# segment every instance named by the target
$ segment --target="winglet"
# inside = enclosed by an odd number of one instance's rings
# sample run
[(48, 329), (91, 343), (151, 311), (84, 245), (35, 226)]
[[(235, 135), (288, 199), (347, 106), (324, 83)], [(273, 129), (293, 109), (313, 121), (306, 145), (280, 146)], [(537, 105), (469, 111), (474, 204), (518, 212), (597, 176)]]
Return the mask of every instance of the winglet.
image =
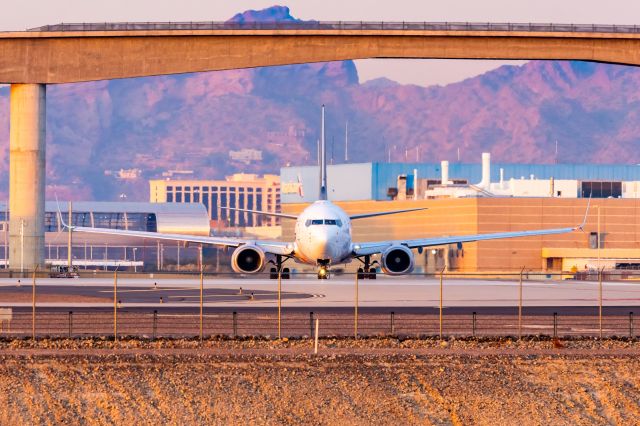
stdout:
[(584, 227), (586, 224), (587, 219), (589, 211), (591, 199), (591, 195), (592, 195), (590, 192), (590, 197), (589, 197), (583, 220), (581, 224), (575, 227), (574, 230), (579, 230), (584, 231)]
[(64, 222), (63, 216), (61, 211), (58, 198), (56, 193), (55, 197), (56, 201), (58, 218), (63, 228), (68, 228), (72, 230), (73, 230), (74, 227), (70, 226)]

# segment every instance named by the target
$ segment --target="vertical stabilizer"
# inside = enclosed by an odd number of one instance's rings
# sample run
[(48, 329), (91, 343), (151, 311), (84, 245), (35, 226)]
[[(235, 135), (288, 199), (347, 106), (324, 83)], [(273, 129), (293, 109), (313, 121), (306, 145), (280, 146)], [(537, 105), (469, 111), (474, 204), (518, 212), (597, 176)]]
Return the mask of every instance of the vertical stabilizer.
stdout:
[(325, 129), (325, 107), (326, 106), (322, 105), (321, 127), (320, 158), (320, 181), (319, 200), (327, 200), (327, 185), (326, 162), (326, 152)]

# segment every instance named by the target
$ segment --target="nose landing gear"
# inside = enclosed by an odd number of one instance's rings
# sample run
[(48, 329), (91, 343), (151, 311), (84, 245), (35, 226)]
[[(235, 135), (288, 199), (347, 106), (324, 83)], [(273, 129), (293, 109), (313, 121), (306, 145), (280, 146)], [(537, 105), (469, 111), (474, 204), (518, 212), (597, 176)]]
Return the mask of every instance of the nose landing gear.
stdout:
[(317, 272), (318, 279), (328, 279), (329, 275), (329, 273), (327, 265), (321, 265), (319, 269), (318, 270), (318, 274)]

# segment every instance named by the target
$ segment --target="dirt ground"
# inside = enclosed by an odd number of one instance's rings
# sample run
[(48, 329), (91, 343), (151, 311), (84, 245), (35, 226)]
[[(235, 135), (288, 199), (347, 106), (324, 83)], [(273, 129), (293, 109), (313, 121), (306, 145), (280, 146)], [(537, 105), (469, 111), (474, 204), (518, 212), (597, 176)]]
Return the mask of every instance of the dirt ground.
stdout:
[(309, 340), (210, 340), (201, 345), (195, 340), (132, 341), (117, 342), (89, 339), (44, 341), (2, 340), (0, 348), (0, 424), (436, 424), (527, 424), (640, 424), (640, 342), (617, 340), (573, 340), (557, 343), (547, 340), (460, 340), (336, 339), (321, 339), (319, 355), (312, 355)]

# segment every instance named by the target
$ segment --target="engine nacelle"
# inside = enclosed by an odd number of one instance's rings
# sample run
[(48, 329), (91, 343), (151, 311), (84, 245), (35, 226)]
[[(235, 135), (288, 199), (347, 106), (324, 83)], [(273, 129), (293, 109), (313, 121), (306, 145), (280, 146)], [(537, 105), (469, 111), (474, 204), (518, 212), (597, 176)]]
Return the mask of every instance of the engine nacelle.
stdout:
[(242, 245), (233, 252), (231, 260), (231, 265), (233, 270), (238, 273), (253, 274), (261, 272), (265, 265), (265, 254), (263, 250), (254, 245)]
[(411, 250), (405, 246), (399, 245), (395, 245), (390, 247), (382, 253), (381, 265), (384, 273), (391, 275), (400, 275), (412, 272), (414, 265), (414, 256)]

